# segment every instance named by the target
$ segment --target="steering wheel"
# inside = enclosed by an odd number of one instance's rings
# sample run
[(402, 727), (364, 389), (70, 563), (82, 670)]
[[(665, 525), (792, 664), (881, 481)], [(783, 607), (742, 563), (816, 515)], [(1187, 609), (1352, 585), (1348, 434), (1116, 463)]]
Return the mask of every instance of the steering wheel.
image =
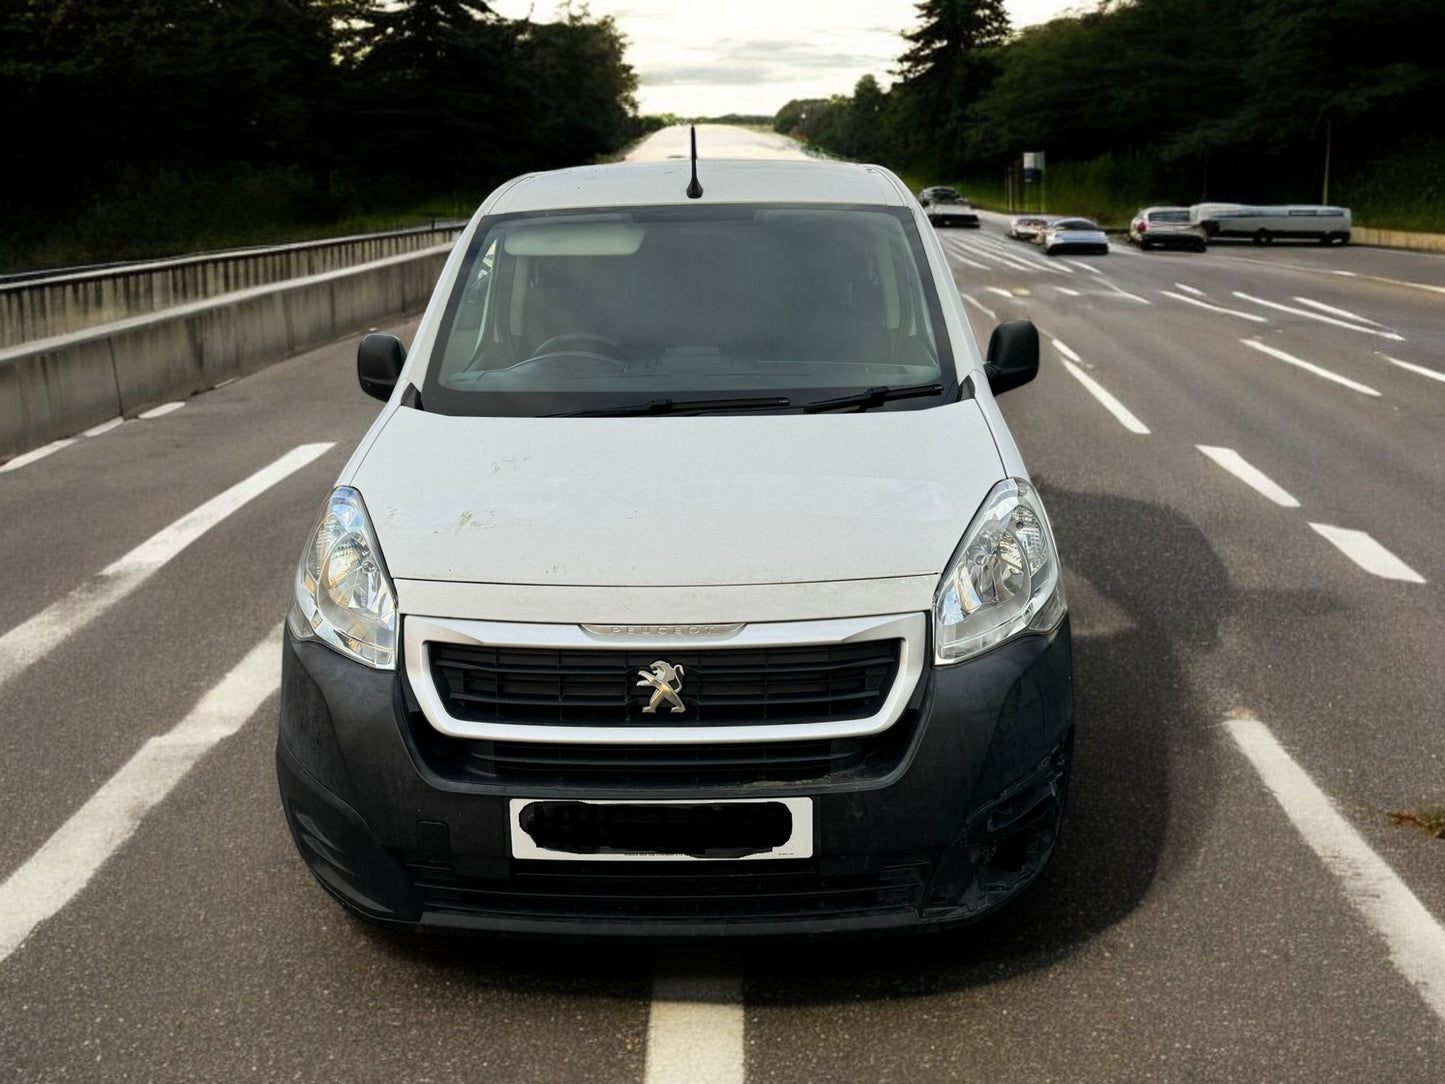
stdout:
[[(614, 340), (599, 334), (584, 332), (569, 332), (552, 336), (540, 344), (533, 352), (533, 358), (549, 354), (564, 353), (578, 353), (606, 357), (612, 360), (621, 360), (617, 357), (622, 351), (621, 346)], [(601, 346), (601, 351), (595, 348)]]

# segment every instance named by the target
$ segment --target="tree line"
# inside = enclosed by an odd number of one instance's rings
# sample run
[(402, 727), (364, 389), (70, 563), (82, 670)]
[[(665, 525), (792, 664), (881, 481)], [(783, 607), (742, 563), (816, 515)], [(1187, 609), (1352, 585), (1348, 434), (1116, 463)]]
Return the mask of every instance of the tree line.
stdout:
[(1414, 224), (1445, 223), (1445, 50), (1445, 4), (1438, 0), (1105, 0), (1092, 11), (1013, 31), (1000, 0), (923, 0), (887, 92), (872, 75), (861, 78), (850, 97), (788, 102), (773, 124), (845, 157), (874, 160), (931, 180), (995, 179), (1018, 166), (1021, 151), (1046, 151), (1048, 165), (1091, 169), (1102, 187), (1135, 187), (1148, 198), (1186, 203), (1207, 199), (1314, 202), (1328, 190), (1330, 201), (1372, 206)]
[(577, 164), (614, 152), (645, 130), (634, 96), (638, 81), (624, 58), (625, 41), (612, 20), (567, 6), (555, 22), (502, 18), (480, 0), (0, 0), (0, 112), (10, 168), (0, 172), (0, 262), (13, 267), (33, 255), (84, 253), (89, 259), (168, 250), (197, 238), (241, 236), (259, 219), (280, 230), (432, 202), (439, 208), (468, 205), (505, 178), (529, 170)]

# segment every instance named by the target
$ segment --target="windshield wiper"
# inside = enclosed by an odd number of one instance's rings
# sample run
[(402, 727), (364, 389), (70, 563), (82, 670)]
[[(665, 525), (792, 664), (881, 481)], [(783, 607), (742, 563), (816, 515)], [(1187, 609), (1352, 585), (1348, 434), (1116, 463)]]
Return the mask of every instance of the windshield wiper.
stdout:
[(806, 403), (802, 408), (802, 413), (810, 413), (855, 407), (862, 411), (889, 401), (937, 395), (945, 391), (942, 382), (932, 384), (894, 387), (879, 386), (849, 395)]
[(714, 398), (686, 400), (660, 399), (614, 407), (590, 409), (547, 416), (556, 417), (644, 416), (694, 412), (701, 413), (782, 409), (791, 405), (788, 397), (774, 396), (724, 399)]

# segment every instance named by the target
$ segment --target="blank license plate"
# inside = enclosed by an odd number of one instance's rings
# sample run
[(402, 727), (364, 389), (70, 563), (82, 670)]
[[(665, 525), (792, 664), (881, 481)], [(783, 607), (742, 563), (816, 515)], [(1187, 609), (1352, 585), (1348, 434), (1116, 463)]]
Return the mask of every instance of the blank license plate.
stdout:
[(810, 858), (813, 852), (812, 799), (807, 797), (722, 800), (690, 802), (663, 801), (510, 799), (509, 814), (513, 858), (583, 861), (719, 861)]

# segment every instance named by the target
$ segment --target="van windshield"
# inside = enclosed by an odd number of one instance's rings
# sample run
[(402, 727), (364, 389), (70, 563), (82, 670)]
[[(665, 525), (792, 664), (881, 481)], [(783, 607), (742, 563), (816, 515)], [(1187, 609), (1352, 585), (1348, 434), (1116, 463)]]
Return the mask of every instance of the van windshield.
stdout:
[(876, 401), (879, 409), (917, 409), (957, 399), (958, 387), (941, 313), (911, 214), (900, 208), (790, 205), (717, 205), (501, 216), (481, 222), (445, 311), (421, 394), (425, 410), (450, 414), (531, 416), (590, 411), (661, 399), (737, 401), (739, 410), (760, 408), (743, 397), (768, 398), (774, 409), (800, 409), (806, 402), (878, 389), (942, 384), (939, 394)]

